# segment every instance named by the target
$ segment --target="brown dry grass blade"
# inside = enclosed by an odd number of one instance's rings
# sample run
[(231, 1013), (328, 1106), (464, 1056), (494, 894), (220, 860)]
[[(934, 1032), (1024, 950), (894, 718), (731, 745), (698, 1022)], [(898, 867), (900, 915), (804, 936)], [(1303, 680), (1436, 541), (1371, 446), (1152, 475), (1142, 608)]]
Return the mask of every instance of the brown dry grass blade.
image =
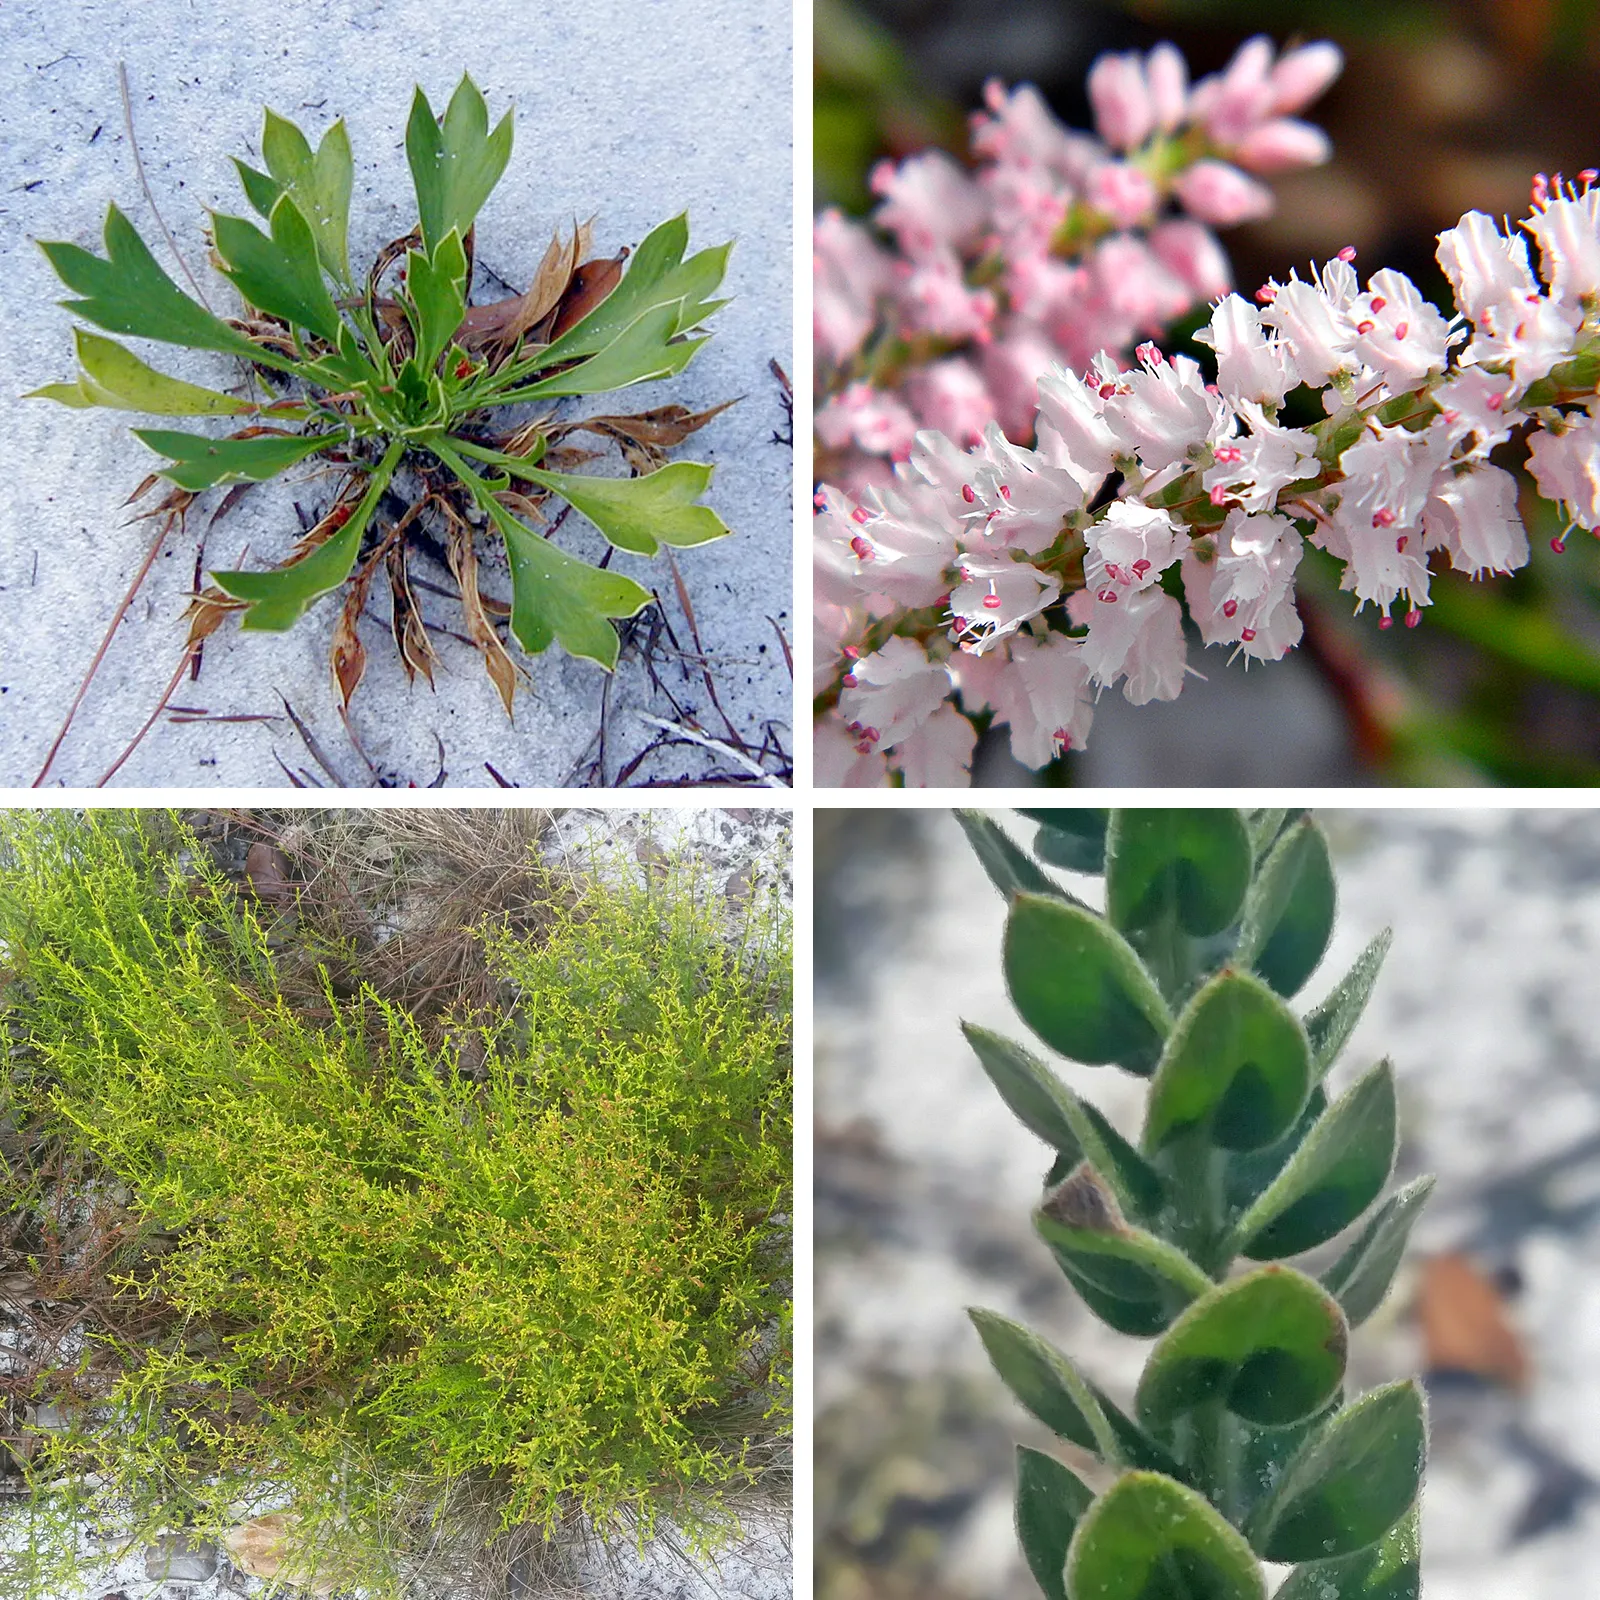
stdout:
[(448, 561), (461, 592), (463, 611), (469, 636), (475, 646), (483, 652), (487, 671), (502, 700), (508, 717), (513, 719), (513, 700), (518, 680), (518, 669), (488, 618), (478, 587), (477, 566), (471, 527), (452, 513), (449, 517)]
[(580, 429), (631, 438), (641, 444), (660, 449), (673, 448), (742, 398), (737, 397), (697, 413), (680, 404), (672, 404), (637, 414), (591, 416), (568, 425), (567, 431)]
[(236, 600), (213, 585), (193, 596), (185, 614), (191, 621), (185, 649), (194, 652), (202, 642), (211, 636), (230, 613), (246, 608), (247, 602)]
[(435, 687), (433, 673), (437, 658), (423, 622), (418, 604), (411, 587), (405, 552), (400, 545), (396, 544), (387, 549), (386, 566), (391, 593), (391, 629), (402, 665), (411, 683), (419, 672), (425, 676), (431, 688)]

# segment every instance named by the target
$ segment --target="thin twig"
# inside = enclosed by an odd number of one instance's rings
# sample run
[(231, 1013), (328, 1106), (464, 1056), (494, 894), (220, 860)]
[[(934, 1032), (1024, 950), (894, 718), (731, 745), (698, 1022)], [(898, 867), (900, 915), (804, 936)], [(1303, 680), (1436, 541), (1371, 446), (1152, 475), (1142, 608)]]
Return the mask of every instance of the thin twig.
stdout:
[(162, 714), (192, 660), (193, 650), (185, 649), (177, 669), (170, 680), (158, 702), (141, 728), (112, 765), (97, 781), (95, 787), (104, 787), (131, 756)]
[(769, 787), (782, 788), (783, 784), (740, 751), (725, 743), (686, 725), (673, 723), (641, 711), (637, 714), (646, 722), (675, 735), (686, 738), (692, 742), (721, 753)]
[(131, 149), (141, 187), (172, 254), (200, 300), (208, 311), (212, 309), (203, 289), (183, 258), (157, 204), (144, 169), (134, 126), (126, 64), (119, 60), (118, 74), (123, 110)]

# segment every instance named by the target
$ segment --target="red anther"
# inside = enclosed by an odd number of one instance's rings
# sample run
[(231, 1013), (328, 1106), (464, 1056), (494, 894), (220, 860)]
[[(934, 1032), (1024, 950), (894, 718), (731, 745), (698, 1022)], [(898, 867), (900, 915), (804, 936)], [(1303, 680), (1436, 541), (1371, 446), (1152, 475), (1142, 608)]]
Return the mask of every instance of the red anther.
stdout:
[(1579, 172), (1577, 176), (1577, 181), (1587, 186), (1594, 183), (1600, 176), (1600, 169), (1586, 168)]
[(1397, 553), (1403, 553), (1408, 543), (1409, 538), (1408, 534), (1397, 537), (1396, 544)]
[(1135, 575), (1142, 578), (1144, 574), (1150, 570), (1152, 563), (1147, 559), (1142, 558), (1135, 562), (1132, 569)]
[(1395, 329), (1395, 339), (1402, 340), (1408, 335), (1409, 327), (1407, 323), (1398, 323)]
[(1388, 527), (1393, 525), (1397, 519), (1395, 513), (1387, 508), (1381, 508), (1372, 516), (1372, 526), (1377, 527)]
[(1278, 290), (1276, 285), (1269, 283), (1261, 286), (1255, 293), (1255, 298), (1259, 304), (1270, 304), (1277, 298)]
[[(855, 674), (852, 672), (844, 675), (842, 679), (843, 686), (847, 688), (854, 688), (858, 686), (858, 680)], [(856, 731), (859, 725), (852, 725), (852, 731)]]
[(1374, 331), (1375, 324), (1370, 320), (1364, 320), (1357, 324), (1356, 330), (1358, 334), (1365, 335), (1369, 334)]
[(1230, 445), (1218, 446), (1214, 451), (1214, 458), (1216, 462), (1224, 464), (1232, 464), (1243, 459), (1242, 452), (1238, 447)]
[(870, 741), (862, 740), (854, 746), (857, 753), (864, 755), (869, 755), (873, 753), (873, 747)]
[(1374, 312), (1379, 312), (1386, 306), (1387, 302), (1382, 296), (1373, 296), (1370, 302), (1371, 308)]
[(851, 512), (852, 520), (859, 525), (865, 525), (870, 519), (870, 513), (863, 507), (858, 506)]
[(963, 500), (968, 504), (972, 504), (976, 502), (976, 494), (972, 485), (963, 483), (961, 491)]
[(1393, 618), (1385, 614), (1379, 621), (1378, 625), (1381, 630), (1387, 630), (1391, 628), (1393, 624)]
[(1356, 256), (1356, 248), (1353, 246), (1346, 246), (1337, 251), (1337, 258), (1347, 263), (1352, 262)]
[(1486, 403), (1487, 409), (1497, 412), (1501, 409), (1505, 397), (1500, 394), (1493, 394), (1487, 398)]
[(1113, 588), (1107, 587), (1098, 592), (1096, 596), (1097, 600), (1104, 603), (1115, 603), (1118, 598), (1117, 592)]
[(1098, 392), (1101, 398), (1108, 398), (1116, 393), (1116, 383), (1108, 381), (1101, 385)]
[(847, 731), (853, 735), (859, 735), (863, 730), (864, 724), (859, 720), (853, 720), (847, 724)]
[(1123, 581), (1123, 574), (1118, 564), (1110, 562), (1106, 562), (1106, 571), (1111, 578), (1116, 581)]
[(1446, 422), (1452, 425), (1459, 421), (1460, 415), (1459, 411), (1453, 410), (1446, 410), (1441, 414)]
[(1558, 536), (1550, 539), (1550, 547), (1555, 553), (1559, 554), (1564, 553), (1566, 546), (1566, 542), (1564, 537)]
[(1405, 616), (1405, 625), (1409, 628), (1414, 628), (1418, 626), (1421, 618), (1420, 608), (1412, 607)]
[(855, 536), (851, 542), (851, 548), (861, 561), (870, 561), (875, 559), (875, 552), (870, 542), (861, 536)]
[(1009, 502), (1011, 498), (1011, 492), (1008, 485), (1001, 485), (999, 492), (1002, 498)]
[(986, 609), (999, 609), (1002, 604), (1001, 598), (996, 594), (991, 594), (984, 597), (982, 603)]
[(1223, 485), (1217, 484), (1209, 492), (1209, 497), (1212, 504), (1219, 507), (1227, 500), (1227, 491)]
[(1071, 749), (1071, 736), (1065, 728), (1059, 728), (1054, 731), (1052, 737), (1055, 743), (1060, 746), (1063, 753)]
[(1515, 330), (1515, 338), (1522, 339), (1526, 337), (1526, 332), (1527, 324), (1524, 322), (1518, 324)]
[(881, 737), (880, 732), (874, 727), (868, 726), (863, 733), (863, 738), (870, 743), (877, 743)]
[(1236, 614), (1238, 606), (1237, 600), (1231, 598), (1223, 603), (1222, 609), (1224, 616), (1231, 619)]
[(1241, 630), (1241, 640), (1246, 643), (1251, 642), (1256, 638), (1256, 630), (1249, 628), (1245, 628)]
[(854, 661), (859, 659), (861, 655), (861, 648), (851, 645), (844, 645), (842, 652), (846, 658)]
[(1205, 392), (1214, 396), (1220, 395), (1220, 387), (1214, 383), (1207, 383), (1205, 386)]

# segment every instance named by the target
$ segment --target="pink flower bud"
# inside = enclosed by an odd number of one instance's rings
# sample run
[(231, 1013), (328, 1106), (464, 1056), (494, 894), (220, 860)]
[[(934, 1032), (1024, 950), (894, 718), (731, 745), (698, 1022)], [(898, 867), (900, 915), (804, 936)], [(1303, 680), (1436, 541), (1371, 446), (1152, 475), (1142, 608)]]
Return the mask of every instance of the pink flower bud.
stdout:
[(1231, 152), (1233, 160), (1251, 172), (1267, 175), (1325, 163), (1333, 152), (1331, 142), (1321, 128), (1289, 117), (1266, 122), (1247, 135)]
[(1272, 192), (1229, 163), (1211, 159), (1198, 161), (1180, 175), (1173, 188), (1185, 208), (1200, 220), (1222, 226), (1232, 226), (1270, 214), (1274, 206)]
[(1101, 55), (1089, 72), (1087, 87), (1099, 134), (1115, 149), (1126, 151), (1141, 145), (1155, 126), (1155, 108), (1138, 53)]
[(1278, 115), (1298, 111), (1315, 99), (1338, 77), (1343, 65), (1343, 54), (1334, 43), (1323, 41), (1292, 50), (1280, 59), (1269, 76), (1272, 93), (1271, 111)]
[(1232, 278), (1227, 256), (1211, 231), (1200, 223), (1187, 218), (1159, 224), (1148, 236), (1148, 244), (1158, 260), (1188, 288), (1197, 300), (1212, 301), (1229, 292), (1232, 287)]
[(1183, 122), (1187, 111), (1188, 91), (1188, 76), (1187, 65), (1181, 52), (1168, 41), (1155, 46), (1146, 59), (1145, 69), (1156, 126), (1162, 133), (1170, 133)]
[(1097, 167), (1089, 176), (1085, 196), (1089, 204), (1112, 220), (1118, 228), (1130, 228), (1152, 215), (1158, 199), (1154, 184), (1142, 170), (1128, 162), (1112, 161)]

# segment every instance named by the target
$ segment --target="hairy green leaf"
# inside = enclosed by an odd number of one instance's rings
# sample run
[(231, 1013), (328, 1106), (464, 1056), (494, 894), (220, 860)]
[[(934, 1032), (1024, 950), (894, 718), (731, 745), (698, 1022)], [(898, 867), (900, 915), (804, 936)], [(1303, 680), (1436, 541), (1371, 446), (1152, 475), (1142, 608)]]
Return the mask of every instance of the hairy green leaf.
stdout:
[(133, 429), (133, 434), (154, 451), (171, 459), (175, 465), (161, 469), (161, 475), (183, 489), (196, 492), (218, 484), (244, 481), (263, 482), (312, 455), (344, 441), (344, 434), (264, 435), (246, 439), (218, 439), (171, 430)]
[(84, 298), (62, 302), (72, 312), (106, 331), (221, 352), (284, 370), (295, 370), (292, 360), (259, 347), (181, 292), (164, 272), (125, 215), (114, 204), (109, 206), (104, 231), (105, 259), (67, 242), (42, 242), (40, 246), (67, 287)]
[(505, 170), (513, 144), (513, 116), (510, 110), (490, 133), (485, 99), (469, 76), (464, 75), (453, 94), (441, 126), (420, 86), (416, 89), (406, 135), (406, 149), (415, 190), (424, 245), (430, 253), (453, 228), (464, 240), (481, 208)]
[(1213, 934), (1229, 926), (1237, 916), (1250, 881), (1252, 848), (1241, 816), (1231, 809), (1118, 809), (1111, 814), (1105, 845), (1108, 919), (1123, 933), (1146, 929), (1171, 914), (1191, 937)]
[(1281, 1562), (1317, 1561), (1347, 1555), (1377, 1542), (1400, 1522), (1415, 1500), (1423, 1472), (1426, 1449), (1425, 1407), (1420, 1385), (1412, 1379), (1376, 1389), (1341, 1412), (1302, 1449), (1249, 1521), (1251, 1543), (1266, 1559)]
[(1282, 833), (1255, 875), (1246, 898), (1236, 960), (1253, 968), (1275, 991), (1287, 997), (1298, 991), (1320, 962), (1330, 940), (1335, 916), (1335, 890), (1331, 861), (1325, 836), (1309, 817), (1303, 817)]
[(1086, 873), (1099, 873), (1104, 870), (1106, 832), (1110, 812), (1102, 808), (1061, 807), (1050, 809), (1022, 809), (1021, 814), (1042, 825), (1034, 844), (1034, 851), (1042, 860), (1065, 869)]
[(1404, 1251), (1411, 1228), (1434, 1185), (1435, 1178), (1424, 1175), (1394, 1194), (1370, 1219), (1339, 1259), (1320, 1275), (1324, 1286), (1339, 1300), (1352, 1327), (1359, 1326), (1379, 1307), (1388, 1291)]
[(995, 819), (979, 811), (957, 808), (955, 816), (990, 880), (1008, 901), (1015, 893), (1024, 892), (1056, 898), (1070, 898), (1026, 854), (1009, 836)]
[(1117, 1437), (1092, 1386), (1065, 1355), (1031, 1330), (992, 1311), (969, 1307), (967, 1311), (999, 1376), (1022, 1405), (1055, 1433), (1093, 1452), (1110, 1466), (1123, 1464)]
[(1345, 976), (1323, 1002), (1304, 1020), (1313, 1051), (1315, 1076), (1320, 1079), (1342, 1050), (1360, 1019), (1392, 942), (1392, 930), (1384, 929), (1365, 949)]
[(1067, 1556), (1066, 1591), (1075, 1600), (1265, 1600), (1263, 1571), (1242, 1536), (1198, 1493), (1163, 1475), (1136, 1471), (1126, 1474), (1095, 1501), (1076, 1526)]
[(213, 232), (222, 269), (248, 303), (337, 344), (341, 320), (324, 280), (311, 230), (293, 199), (286, 193), (275, 202), (270, 217), (271, 238), (244, 219), (218, 214), (213, 215)]
[(1213, 1142), (1229, 1150), (1252, 1150), (1272, 1143), (1291, 1126), (1303, 1107), (1310, 1087), (1310, 1049), (1302, 1024), (1274, 993), (1253, 976), (1224, 970), (1194, 996), (1175, 1024), (1153, 1080), (1143, 1144), (1147, 1153), (1153, 1153), (1189, 1129), (1205, 1127)]
[(1309, 1562), (1297, 1568), (1278, 1591), (1275, 1600), (1418, 1600), (1421, 1594), (1419, 1508), (1415, 1503), (1404, 1519), (1375, 1544), (1352, 1555), (1334, 1560)]
[(1048, 1600), (1067, 1600), (1064, 1584), (1065, 1558), (1075, 1526), (1093, 1500), (1092, 1491), (1056, 1458), (1022, 1445), (1017, 1448), (1017, 1485), (1015, 1516), (1018, 1539), (1030, 1568)]
[(1093, 1065), (1115, 1062), (1137, 1072), (1148, 1073), (1159, 1057), (1162, 1044), (1172, 1024), (1166, 1004), (1135, 952), (1118, 933), (1094, 913), (1058, 899), (1023, 893), (1014, 898), (1005, 931), (1004, 966), (1012, 1001), (1028, 1026), (1059, 1053)]
[(1397, 1146), (1397, 1109), (1393, 1069), (1386, 1060), (1373, 1068), (1324, 1113), (1276, 1179), (1234, 1226), (1235, 1250), (1254, 1259), (1273, 1259), (1298, 1254), (1332, 1238), (1362, 1214), (1382, 1190), (1393, 1167)]
[(120, 344), (82, 329), (73, 329), (81, 372), (75, 383), (48, 385), (23, 397), (51, 399), (75, 408), (98, 406), (168, 416), (215, 415), (239, 415), (257, 410), (250, 402), (167, 376), (146, 364)]
[(1218, 1399), (1231, 1411), (1251, 1423), (1276, 1427), (1308, 1417), (1324, 1405), (1343, 1379), (1348, 1333), (1338, 1304), (1313, 1280), (1285, 1267), (1268, 1266), (1213, 1288), (1187, 1308), (1159, 1340), (1146, 1365), (1137, 1389), (1136, 1410), (1141, 1422), (1159, 1436), (1170, 1433), (1179, 1416)]

